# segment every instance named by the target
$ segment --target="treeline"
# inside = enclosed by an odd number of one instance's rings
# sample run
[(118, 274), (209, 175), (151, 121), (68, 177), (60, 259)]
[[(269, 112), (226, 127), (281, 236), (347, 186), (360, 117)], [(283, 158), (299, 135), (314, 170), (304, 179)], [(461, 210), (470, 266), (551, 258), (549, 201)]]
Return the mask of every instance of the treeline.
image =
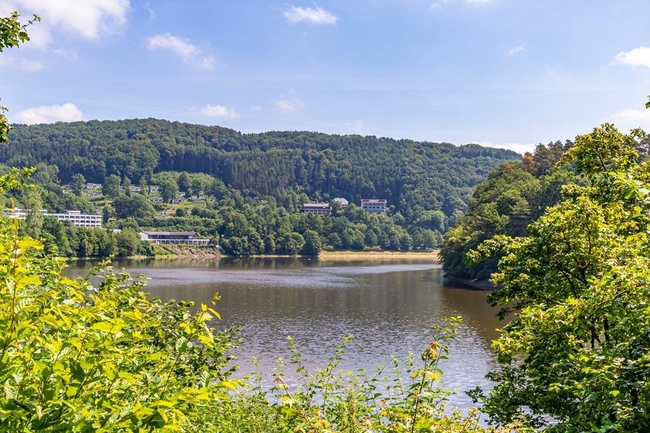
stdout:
[(571, 165), (556, 166), (565, 151), (574, 145), (571, 141), (562, 142), (558, 141), (547, 145), (538, 145), (533, 153), (527, 153), (520, 162), (505, 162), (490, 173), (485, 181), (477, 186), (469, 202), (468, 210), (458, 223), (445, 234), (441, 249), (443, 268), (448, 276), (468, 279), (487, 280), (496, 269), (500, 256), (494, 256), (475, 264), (468, 264), (466, 255), (484, 241), (500, 234), (515, 236), (526, 236), (528, 225), (539, 218), (546, 208), (560, 202), (562, 185), (571, 184), (584, 184)]
[[(44, 242), (47, 252), (67, 257), (106, 257), (112, 255), (152, 255), (152, 246), (138, 238), (138, 231), (194, 231), (229, 255), (290, 254), (316, 255), (322, 250), (429, 250), (438, 246), (449, 221), (441, 210), (422, 211), (416, 221), (410, 223), (394, 208), (383, 214), (371, 214), (353, 204), (346, 206), (335, 200), (331, 202), (332, 215), (300, 214), (301, 205), (309, 200), (306, 194), (288, 190), (278, 194), (278, 198), (245, 196), (239, 191), (208, 175), (171, 172), (156, 173), (151, 177), (157, 189), (153, 193), (145, 183), (137, 187), (138, 192), (131, 192), (133, 186), (114, 175), (107, 176), (102, 186), (89, 196), (84, 176), (76, 173), (72, 183), (65, 190), (58, 184), (57, 167), (40, 164), (30, 180), (31, 186), (7, 193), (3, 207), (23, 208), (29, 213), (22, 227), (25, 233)], [(103, 227), (90, 229), (72, 226), (41, 214), (40, 209), (61, 212), (64, 203), (72, 203), (85, 212), (103, 214)]]
[(431, 143), (353, 135), (344, 136), (305, 132), (271, 132), (259, 134), (243, 134), (229, 129), (150, 119), (96, 121), (26, 126), (18, 125), (11, 131), (9, 144), (0, 148), (0, 162), (10, 166), (25, 167), (43, 163), (58, 167), (58, 177), (63, 184), (70, 183), (75, 175), (83, 175), (88, 182), (103, 183), (108, 176), (115, 175), (134, 184), (151, 181), (155, 173), (170, 171), (207, 174), (247, 196), (281, 198), (288, 189), (304, 194), (312, 201), (328, 201), (336, 197), (344, 197), (356, 204), (363, 198), (384, 198), (411, 224), (425, 211), (440, 210), (453, 222), (464, 211), (474, 186), (484, 179), (488, 172), (503, 161), (520, 159), (519, 155), (511, 151), (483, 147), (472, 144), (458, 147), (447, 143)]

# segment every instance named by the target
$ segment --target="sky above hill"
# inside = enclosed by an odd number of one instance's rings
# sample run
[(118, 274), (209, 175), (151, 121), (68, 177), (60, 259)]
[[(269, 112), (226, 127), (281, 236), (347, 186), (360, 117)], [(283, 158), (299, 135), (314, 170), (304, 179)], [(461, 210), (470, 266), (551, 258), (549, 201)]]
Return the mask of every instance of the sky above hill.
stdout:
[(268, 0), (0, 0), (0, 17), (17, 9), (25, 19), (36, 13), (43, 19), (29, 28), (32, 40), (21, 47), (0, 52), (0, 103), (10, 108), (9, 121), (28, 124), (97, 119), (156, 118), (228, 127), (247, 133), (274, 130), (305, 130), (339, 134), (359, 134), (463, 144), (476, 143), (522, 151), (533, 149), (536, 144), (572, 138), (608, 121), (625, 130), (640, 126), (650, 131), (650, 111), (643, 108), (650, 90), (650, 0), (333, 0), (288, 2)]

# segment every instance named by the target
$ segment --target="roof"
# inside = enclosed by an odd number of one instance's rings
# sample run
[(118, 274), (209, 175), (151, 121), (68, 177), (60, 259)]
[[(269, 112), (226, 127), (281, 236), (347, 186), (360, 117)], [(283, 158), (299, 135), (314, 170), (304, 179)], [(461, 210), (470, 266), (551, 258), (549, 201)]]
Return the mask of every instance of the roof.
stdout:
[(380, 203), (385, 203), (388, 201), (385, 199), (378, 199), (374, 198), (372, 199), (361, 199), (361, 202), (364, 203), (375, 203), (382, 204)]
[(304, 209), (305, 208), (307, 207), (318, 208), (328, 208), (331, 206), (327, 203), (306, 203), (302, 205)]
[(157, 236), (169, 236), (173, 235), (182, 236), (194, 236), (198, 234), (195, 232), (176, 232), (150, 231), (145, 231), (140, 233), (150, 236), (154, 235)]

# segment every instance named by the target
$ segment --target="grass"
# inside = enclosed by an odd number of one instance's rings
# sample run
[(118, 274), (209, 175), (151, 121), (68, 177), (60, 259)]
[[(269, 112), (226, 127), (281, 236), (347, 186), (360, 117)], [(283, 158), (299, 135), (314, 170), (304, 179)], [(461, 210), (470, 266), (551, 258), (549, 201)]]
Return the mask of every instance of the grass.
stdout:
[(319, 255), (319, 259), (356, 260), (361, 259), (374, 260), (393, 259), (397, 258), (420, 259), (430, 261), (439, 261), (439, 250), (435, 250), (433, 251), (424, 252), (408, 251), (404, 252), (396, 251), (322, 251)]

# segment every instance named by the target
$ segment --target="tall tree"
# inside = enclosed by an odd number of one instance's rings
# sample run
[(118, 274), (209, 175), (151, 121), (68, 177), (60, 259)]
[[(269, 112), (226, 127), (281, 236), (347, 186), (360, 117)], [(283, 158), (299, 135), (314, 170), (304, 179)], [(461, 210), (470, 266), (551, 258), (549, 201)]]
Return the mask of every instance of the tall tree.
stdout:
[(577, 137), (575, 146), (565, 154), (564, 161), (574, 163), (578, 171), (589, 179), (589, 186), (568, 185), (561, 203), (547, 209), (539, 220), (530, 225), (528, 237), (499, 236), (481, 245), (472, 258), (476, 260), (497, 254), (503, 255), (492, 281), (502, 287), (489, 296), (490, 302), (501, 307), (501, 315), (514, 314), (494, 346), (501, 367), (488, 376), (496, 382), (485, 401), (485, 408), (494, 422), (502, 423), (523, 418), (531, 427), (549, 427), (556, 432), (606, 431), (647, 432), (650, 428), (650, 370), (648, 360), (650, 343), (650, 162), (638, 163), (636, 147), (644, 135), (639, 129), (626, 136), (607, 124), (589, 134)]
[(86, 184), (86, 179), (81, 173), (77, 173), (72, 176), (70, 187), (72, 192), (77, 196), (81, 196), (85, 190)]
[(178, 185), (174, 180), (169, 178), (164, 178), (159, 184), (159, 188), (161, 196), (164, 202), (169, 203), (175, 198), (178, 191)]
[(120, 177), (114, 174), (111, 174), (105, 178), (104, 182), (102, 185), (102, 194), (108, 197), (113, 198), (117, 197), (120, 193), (120, 185), (121, 181)]

